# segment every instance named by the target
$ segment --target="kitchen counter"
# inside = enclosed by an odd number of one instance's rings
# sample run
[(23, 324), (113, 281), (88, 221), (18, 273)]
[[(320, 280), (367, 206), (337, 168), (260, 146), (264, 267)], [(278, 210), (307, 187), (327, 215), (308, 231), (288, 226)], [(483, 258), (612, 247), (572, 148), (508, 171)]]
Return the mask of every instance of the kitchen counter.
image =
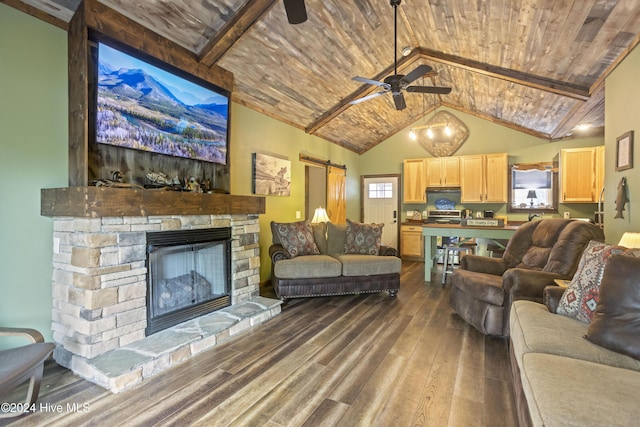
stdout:
[(493, 240), (494, 239), (509, 239), (515, 232), (518, 228), (520, 224), (507, 225), (503, 227), (479, 226), (463, 226), (459, 224), (449, 224), (431, 223), (422, 225), (424, 240), (425, 272), (425, 282), (431, 282), (431, 274), (434, 267), (436, 258), (438, 257), (437, 244), (437, 236), (454, 237), (481, 238)]

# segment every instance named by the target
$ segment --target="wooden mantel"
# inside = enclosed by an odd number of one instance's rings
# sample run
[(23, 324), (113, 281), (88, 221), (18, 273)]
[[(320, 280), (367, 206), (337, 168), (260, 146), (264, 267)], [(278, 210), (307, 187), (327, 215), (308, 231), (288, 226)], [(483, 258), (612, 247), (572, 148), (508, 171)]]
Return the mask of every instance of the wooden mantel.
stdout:
[(257, 196), (244, 196), (224, 194), (206, 194), (158, 190), (85, 186), (45, 189), (41, 189), (41, 215), (49, 217), (83, 217), (87, 218), (133, 216), (190, 215), (255, 214), (265, 214), (265, 198)]

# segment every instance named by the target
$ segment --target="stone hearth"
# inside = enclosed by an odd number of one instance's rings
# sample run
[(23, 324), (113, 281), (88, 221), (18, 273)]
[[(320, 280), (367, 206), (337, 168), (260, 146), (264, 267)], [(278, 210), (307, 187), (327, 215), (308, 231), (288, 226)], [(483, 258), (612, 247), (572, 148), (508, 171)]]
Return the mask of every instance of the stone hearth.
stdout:
[[(115, 205), (118, 211), (134, 214), (108, 216), (109, 210), (104, 211), (105, 203), (92, 201), (79, 206), (73, 202), (59, 203), (61, 194), (70, 194), (72, 199), (88, 192), (81, 188), (78, 192), (55, 188), (55, 201), (43, 194), (43, 214), (54, 218), (53, 235), (52, 322), (53, 336), (57, 346), (53, 356), (57, 362), (89, 380), (117, 393), (134, 385), (229, 338), (269, 319), (280, 312), (280, 301), (259, 296), (259, 222), (256, 213), (229, 213), (201, 215), (193, 215), (203, 204), (201, 199), (192, 206), (177, 208), (173, 205), (165, 205), (166, 215), (144, 215), (145, 211), (156, 211), (160, 208), (155, 196), (152, 209), (143, 204), (130, 208)], [(230, 226), (232, 232), (231, 267), (231, 306), (188, 321), (146, 337), (146, 232), (229, 227)], [(102, 193), (90, 188), (89, 193), (101, 197)], [(160, 198), (177, 196), (158, 194)], [(181, 209), (189, 214), (180, 214)]]

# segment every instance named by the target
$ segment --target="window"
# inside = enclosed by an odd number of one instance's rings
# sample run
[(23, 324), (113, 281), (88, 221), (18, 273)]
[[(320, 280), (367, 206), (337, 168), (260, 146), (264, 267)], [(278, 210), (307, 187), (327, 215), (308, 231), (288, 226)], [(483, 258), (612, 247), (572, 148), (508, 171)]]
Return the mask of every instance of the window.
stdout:
[(547, 212), (557, 212), (558, 198), (558, 194), (557, 167), (551, 162), (542, 162), (540, 163), (520, 163), (511, 165), (509, 177), (510, 183), (508, 212), (524, 211)]
[(392, 182), (386, 183), (370, 183), (368, 190), (369, 198), (372, 199), (389, 199), (393, 197), (392, 188)]

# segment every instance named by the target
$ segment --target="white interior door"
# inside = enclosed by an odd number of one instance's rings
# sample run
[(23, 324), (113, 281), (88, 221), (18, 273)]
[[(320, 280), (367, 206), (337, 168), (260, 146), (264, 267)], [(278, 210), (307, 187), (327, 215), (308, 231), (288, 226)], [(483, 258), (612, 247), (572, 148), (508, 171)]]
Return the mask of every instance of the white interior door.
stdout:
[(381, 240), (382, 244), (390, 246), (398, 249), (398, 220), (399, 216), (398, 207), (398, 176), (386, 176), (382, 177), (365, 177), (363, 181), (363, 223), (384, 223), (383, 231)]

